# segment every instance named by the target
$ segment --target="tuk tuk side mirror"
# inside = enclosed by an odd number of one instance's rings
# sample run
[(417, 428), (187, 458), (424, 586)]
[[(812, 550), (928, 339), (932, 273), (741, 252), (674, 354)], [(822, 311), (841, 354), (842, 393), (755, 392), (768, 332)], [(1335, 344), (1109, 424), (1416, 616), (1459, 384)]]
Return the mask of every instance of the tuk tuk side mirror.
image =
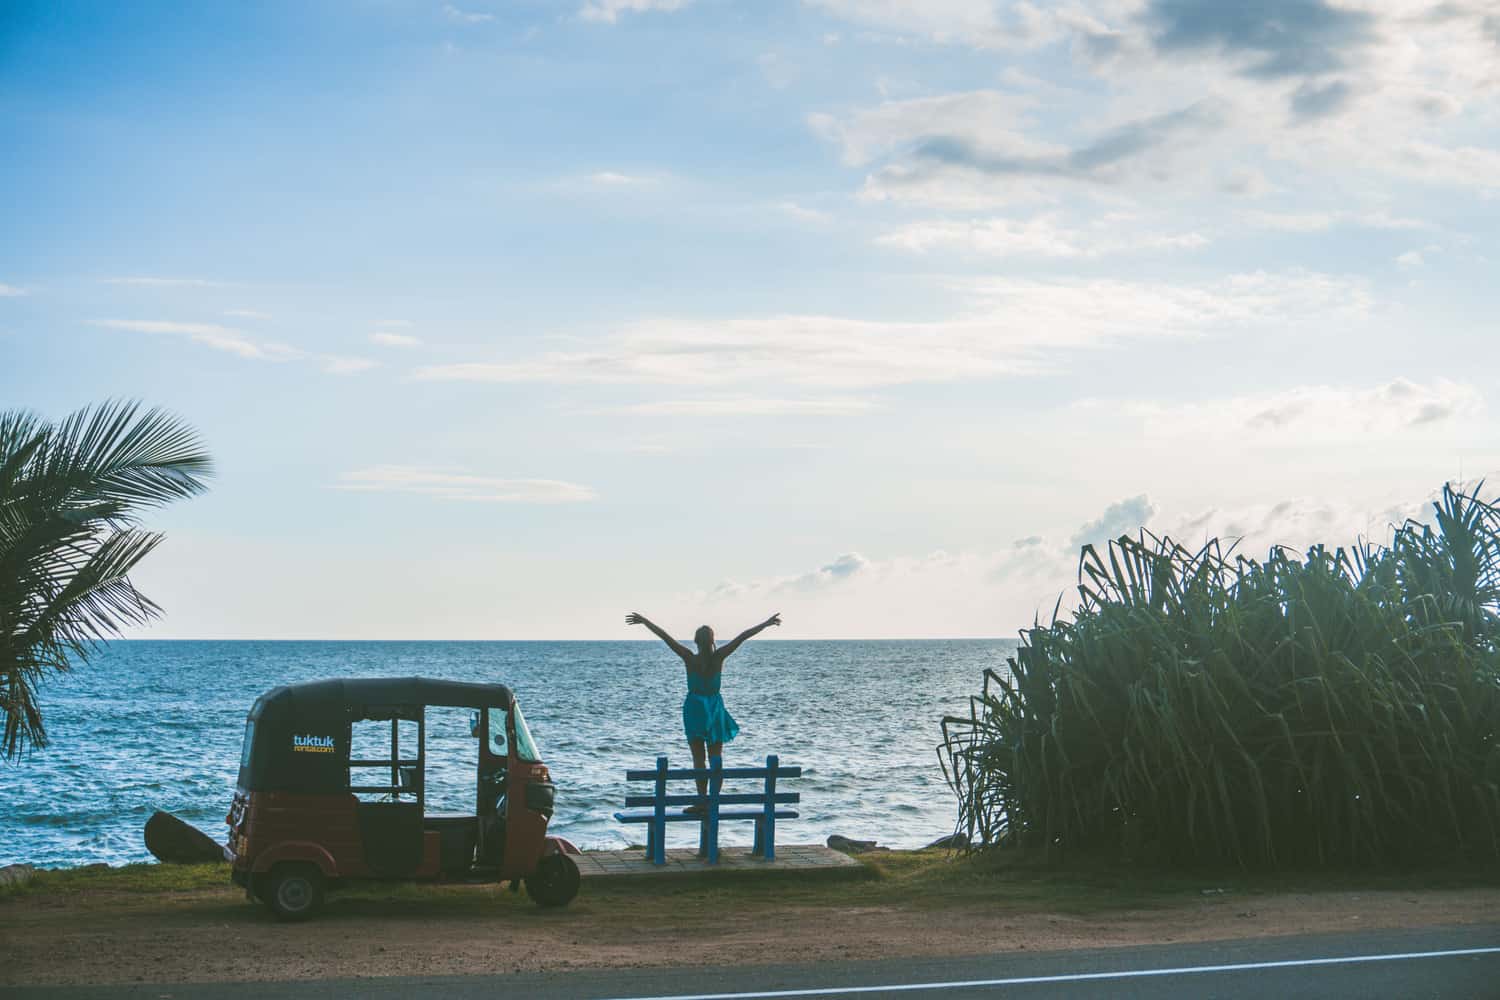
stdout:
[(476, 738), (482, 738), (484, 735), (481, 728), (481, 714), (477, 711), (470, 713), (470, 736)]

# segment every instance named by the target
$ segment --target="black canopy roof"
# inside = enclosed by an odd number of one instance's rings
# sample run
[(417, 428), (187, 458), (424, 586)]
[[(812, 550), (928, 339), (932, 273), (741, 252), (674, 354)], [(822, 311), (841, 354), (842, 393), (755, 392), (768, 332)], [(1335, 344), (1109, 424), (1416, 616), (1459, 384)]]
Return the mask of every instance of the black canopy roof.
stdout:
[(350, 720), (361, 718), (411, 717), (399, 711), (405, 707), (424, 705), (509, 710), (515, 701), (511, 690), (503, 685), (407, 677), (328, 680), (277, 687), (258, 699), (250, 711), (239, 781), (242, 788), (290, 791), (323, 791), (346, 785)]
[(269, 721), (283, 710), (296, 706), (354, 707), (377, 705), (430, 705), (478, 708), (487, 707), (509, 708), (514, 700), (512, 692), (505, 685), (407, 677), (403, 678), (375, 678), (337, 679), (282, 686), (272, 690), (257, 700), (250, 717)]

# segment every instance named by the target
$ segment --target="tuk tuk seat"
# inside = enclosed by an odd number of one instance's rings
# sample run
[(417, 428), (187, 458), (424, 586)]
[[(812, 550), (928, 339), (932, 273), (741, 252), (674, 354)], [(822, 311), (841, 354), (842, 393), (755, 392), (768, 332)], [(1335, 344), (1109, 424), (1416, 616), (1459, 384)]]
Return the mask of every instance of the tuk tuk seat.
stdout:
[(423, 829), (440, 837), (440, 870), (445, 874), (462, 874), (468, 872), (474, 863), (479, 831), (479, 818), (472, 814), (428, 814), (423, 817)]

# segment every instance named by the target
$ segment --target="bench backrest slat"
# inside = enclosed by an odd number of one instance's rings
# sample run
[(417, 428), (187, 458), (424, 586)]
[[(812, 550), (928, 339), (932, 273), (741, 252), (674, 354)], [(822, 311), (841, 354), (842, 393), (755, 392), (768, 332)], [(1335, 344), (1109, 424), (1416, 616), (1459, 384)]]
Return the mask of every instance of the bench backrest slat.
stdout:
[[(666, 771), (664, 776), (665, 780), (675, 781), (695, 779), (707, 779), (710, 775), (710, 768), (673, 768)], [(765, 778), (769, 768), (761, 767), (757, 768), (735, 767), (721, 769), (720, 774), (724, 780), (736, 779)], [(641, 770), (627, 770), (626, 779), (631, 781), (644, 780), (656, 781), (660, 775), (657, 769)], [(779, 766), (776, 771), (778, 778), (801, 777), (801, 766)]]
[[(751, 793), (721, 793), (719, 799), (720, 805), (762, 805), (766, 800), (765, 794), (761, 791)], [(651, 807), (655, 805), (658, 796), (652, 794), (640, 793), (625, 796), (625, 808)], [(684, 806), (701, 801), (701, 797), (695, 793), (668, 794), (664, 797), (666, 806)], [(773, 794), (774, 804), (794, 804), (800, 802), (800, 792), (778, 792)]]

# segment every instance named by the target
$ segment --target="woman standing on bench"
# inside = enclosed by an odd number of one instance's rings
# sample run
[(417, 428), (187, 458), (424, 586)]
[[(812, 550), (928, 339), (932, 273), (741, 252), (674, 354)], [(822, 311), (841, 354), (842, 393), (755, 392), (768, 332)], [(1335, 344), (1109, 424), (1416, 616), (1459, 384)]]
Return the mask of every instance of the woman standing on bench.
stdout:
[[(671, 648), (685, 662), (688, 691), (682, 706), (682, 720), (695, 768), (706, 768), (708, 756), (721, 756), (723, 744), (734, 739), (740, 729), (724, 705), (719, 689), (724, 661), (747, 640), (767, 628), (781, 625), (779, 613), (746, 630), (722, 647), (715, 647), (713, 630), (707, 624), (698, 628), (694, 636), (696, 651), (690, 650), (648, 619), (636, 612), (626, 615), (626, 624), (644, 625)], [(699, 778), (697, 784), (700, 797), (707, 794), (707, 781)], [(688, 812), (702, 811), (702, 804), (687, 807)]]

